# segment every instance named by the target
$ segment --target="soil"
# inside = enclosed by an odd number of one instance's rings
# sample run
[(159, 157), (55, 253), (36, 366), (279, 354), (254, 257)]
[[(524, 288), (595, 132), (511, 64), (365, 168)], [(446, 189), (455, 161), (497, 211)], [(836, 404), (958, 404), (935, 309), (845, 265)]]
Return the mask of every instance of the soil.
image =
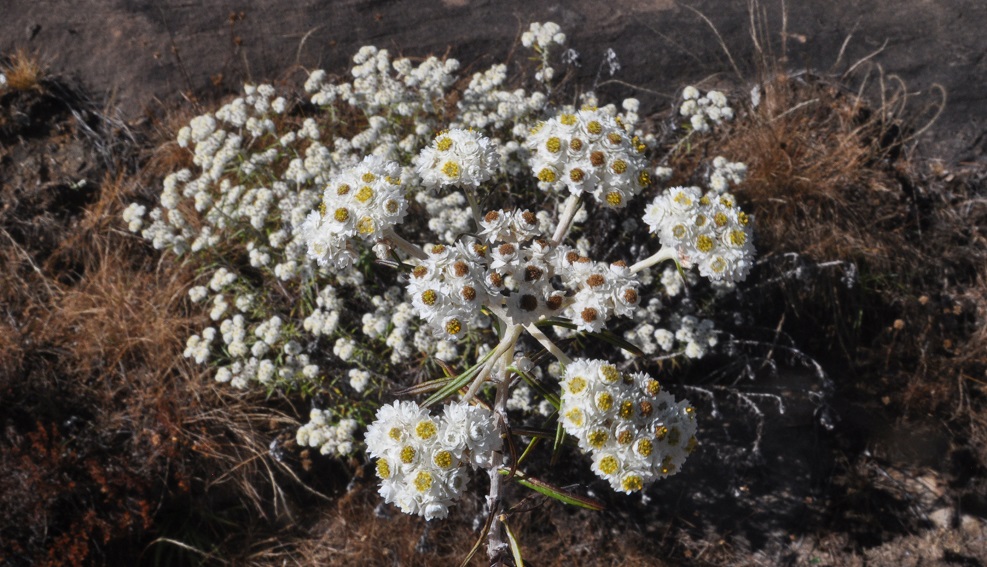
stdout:
[[(592, 83), (606, 49), (614, 48), (622, 68), (614, 78), (643, 89), (634, 91), (650, 109), (665, 105), (683, 85), (716, 75), (728, 81), (746, 83), (754, 75), (754, 48), (746, 2), (703, 0), (680, 4), (672, 0), (613, 0), (603, 10), (595, 0), (560, 2), (445, 0), (441, 2), (382, 2), (370, 0), (275, 2), (260, 0), (217, 2), (91, 0), (85, 3), (7, 0), (0, 23), (0, 54), (21, 47), (42, 54), (55, 73), (76, 76), (94, 93), (105, 93), (108, 104), (130, 119), (139, 117), (151, 100), (175, 100), (182, 95), (200, 96), (216, 89), (237, 90), (243, 82), (299, 76), (298, 67), (343, 72), (359, 46), (370, 43), (410, 56), (449, 52), (470, 68), (504, 60), (523, 28), (531, 21), (557, 21), (569, 35), (569, 44), (582, 54), (581, 79)], [(869, 85), (877, 84), (880, 73), (890, 88), (899, 78), (910, 95), (910, 107), (923, 124), (943, 101), (940, 85), (948, 101), (934, 126), (921, 135), (922, 155), (939, 158), (948, 164), (987, 161), (987, 41), (982, 30), (987, 21), (987, 5), (980, 0), (928, 1), (843, 0), (787, 3), (767, 0), (753, 3), (763, 12), (763, 43), (793, 71), (810, 70), (840, 75), (854, 67), (853, 81), (862, 82), (865, 71), (870, 71)], [(735, 76), (728, 52), (744, 78)]]
[[(152, 103), (186, 97), (205, 100), (236, 89), (245, 80), (298, 80), (301, 68), (325, 67), (340, 73), (360, 44), (373, 43), (406, 54), (451, 53), (471, 68), (504, 59), (524, 22), (554, 19), (569, 32), (570, 44), (583, 52), (582, 75), (591, 83), (604, 50), (613, 46), (621, 60), (620, 82), (601, 87), (622, 94), (634, 93), (654, 109), (666, 107), (680, 85), (705, 79), (746, 88), (717, 39), (695, 11), (671, 1), (614, 0), (601, 15), (599, 3), (588, 0), (532, 6), (530, 2), (450, 0), (428, 4), (364, 1), (207, 3), (93, 0), (82, 9), (74, 3), (9, 0), (0, 19), (0, 55), (19, 47), (40, 52), (54, 72), (106, 98), (96, 107), (67, 89), (3, 99), (4, 108), (20, 122), (0, 124), (0, 223), (10, 241), (41, 264), (98, 197), (99, 184), (111, 168), (98, 141), (98, 110), (140, 128)], [(674, 563), (705, 565), (987, 565), (987, 487), (980, 439), (969, 438), (940, 406), (922, 414), (894, 391), (898, 383), (863, 384), (847, 360), (833, 359), (824, 376), (794, 363), (781, 373), (761, 372), (755, 395), (772, 394), (771, 401), (753, 406), (743, 389), (708, 386), (718, 396), (702, 410), (718, 418), (703, 422), (703, 447), (689, 461), (689, 474), (669, 478), (645, 500), (613, 500), (602, 522), (635, 527)], [(978, 0), (935, 3), (921, 0), (840, 2), (788, 5), (786, 35), (781, 36), (781, 8), (764, 5), (772, 48), (792, 70), (813, 69), (838, 77), (868, 56), (845, 80), (860, 85), (869, 67), (868, 83), (900, 77), (910, 95), (916, 131), (935, 112), (940, 84), (949, 97), (941, 114), (908, 150), (918, 160), (942, 160), (941, 178), (984, 188), (987, 162), (987, 76), (987, 5)], [(700, 0), (691, 6), (711, 20), (744, 78), (757, 74), (745, 5), (725, 0)]]

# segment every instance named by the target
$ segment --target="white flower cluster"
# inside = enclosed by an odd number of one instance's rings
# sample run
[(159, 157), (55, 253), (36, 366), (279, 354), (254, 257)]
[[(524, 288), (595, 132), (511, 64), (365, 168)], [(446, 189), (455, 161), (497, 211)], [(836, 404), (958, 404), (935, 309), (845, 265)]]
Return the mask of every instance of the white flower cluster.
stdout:
[(697, 265), (701, 275), (715, 281), (738, 282), (744, 280), (753, 264), (754, 250), (750, 218), (736, 206), (736, 201), (730, 193), (718, 194), (711, 192), (704, 195), (699, 187), (672, 187), (657, 197), (645, 208), (644, 221), (649, 227), (651, 233), (657, 233), (664, 248), (674, 249), (684, 266)]
[(424, 207), (429, 217), (428, 228), (447, 244), (454, 244), (459, 237), (473, 229), (473, 218), (465, 196), (462, 192), (453, 192), (440, 196), (434, 196), (425, 191), (415, 193), (415, 200)]
[(527, 31), (522, 34), (521, 41), (523, 46), (534, 50), (541, 55), (541, 63), (534, 79), (547, 85), (553, 79), (555, 70), (549, 63), (549, 54), (554, 46), (563, 46), (567, 39), (559, 25), (553, 22), (547, 22), (543, 23), (533, 22)]
[(600, 331), (611, 315), (628, 315), (637, 307), (639, 282), (626, 265), (618, 263), (608, 265), (595, 261), (566, 246), (553, 247), (538, 233), (538, 216), (527, 210), (489, 211), (480, 222), (480, 241), (465, 236), (453, 247), (438, 245), (431, 247), (426, 257), (413, 269), (407, 290), (420, 316), (438, 333), (445, 338), (458, 339), (479, 319), (483, 305), (492, 310), (509, 324), (530, 324), (544, 317), (559, 316), (571, 319), (581, 331)]
[(387, 231), (402, 220), (406, 213), (408, 205), (401, 179), (401, 167), (395, 162), (387, 161), (377, 156), (368, 156), (358, 165), (346, 169), (332, 179), (323, 192), (323, 198), (317, 209), (309, 214), (299, 229), (308, 245), (308, 255), (322, 265), (332, 265), (336, 269), (348, 268), (357, 257), (351, 245), (354, 237), (373, 242), (384, 237)]
[(566, 36), (561, 30), (560, 26), (553, 22), (540, 23), (535, 21), (529, 25), (529, 30), (523, 33), (521, 37), (522, 46), (529, 48), (539, 47), (543, 49), (549, 47), (554, 44), (560, 46), (565, 44), (566, 40)]
[(712, 166), (712, 170), (709, 177), (709, 186), (712, 191), (717, 194), (726, 193), (731, 184), (737, 185), (743, 182), (747, 174), (747, 165), (741, 162), (730, 162), (722, 156), (718, 156), (713, 159)]
[(645, 147), (638, 139), (628, 134), (612, 114), (596, 109), (585, 109), (577, 112), (562, 112), (557, 116), (535, 126), (524, 145), (532, 151), (530, 164), (542, 190), (567, 188), (573, 194), (591, 193), (602, 205), (620, 209), (652, 182), (642, 153)]
[[(458, 128), (473, 127), (490, 131), (500, 130), (509, 126), (512, 127), (511, 134), (517, 137), (523, 137), (528, 129), (528, 123), (531, 117), (541, 114), (548, 102), (547, 96), (540, 92), (527, 93), (523, 88), (510, 91), (501, 89), (507, 77), (507, 65), (498, 64), (485, 71), (475, 73), (457, 105), (459, 115), (453, 122), (453, 127)], [(500, 147), (507, 150), (517, 149), (509, 147), (507, 142)]]
[(8, 81), (6, 76), (4, 73), (0, 72), (0, 89), (2, 89), (6, 88)]
[(689, 120), (693, 129), (700, 132), (708, 132), (711, 128), (711, 123), (718, 126), (721, 122), (733, 120), (734, 111), (728, 104), (727, 98), (722, 92), (713, 90), (702, 96), (696, 87), (688, 86), (683, 91), (683, 102), (680, 108), (680, 114)]
[(441, 416), (435, 417), (412, 401), (400, 401), (381, 407), (377, 412), (375, 421), (368, 427), (366, 436), (367, 452), (376, 460), (376, 472), (381, 481), (380, 494), (389, 503), (395, 504), (405, 513), (424, 516), (427, 520), (446, 517), (450, 506), (458, 499), (467, 481), (466, 464), (476, 468), (496, 465), (494, 457), (500, 450), (502, 442), (494, 416), (489, 410), (464, 403), (453, 403), (445, 405)]
[(413, 325), (417, 318), (414, 308), (410, 302), (404, 300), (404, 290), (398, 287), (389, 287), (383, 295), (375, 296), (370, 300), (375, 310), (364, 313), (361, 320), (363, 334), (372, 339), (382, 338), (385, 345), (391, 349), (390, 359), (391, 363), (399, 363), (411, 357), (413, 353), (415, 327)]
[(424, 147), (415, 160), (416, 169), (421, 178), (422, 184), (427, 189), (449, 186), (476, 188), (491, 177), (496, 171), (499, 160), (490, 139), (479, 135), (477, 132), (459, 129), (452, 129), (438, 135), (431, 145)]
[(645, 373), (623, 374), (613, 365), (603, 360), (576, 359), (566, 367), (563, 378), (560, 413), (563, 428), (577, 439), (580, 448), (591, 455), (593, 472), (609, 482), (614, 491), (629, 493), (641, 490), (652, 481), (676, 474), (696, 444), (696, 422), (693, 408), (684, 400), (679, 402), (662, 389), (658, 381)]
[(296, 434), (296, 440), (299, 446), (318, 448), (322, 455), (347, 456), (353, 453), (356, 441), (355, 436), (358, 426), (357, 420), (349, 418), (340, 419), (337, 423), (333, 423), (333, 415), (331, 411), (312, 409), (309, 416), (309, 422), (299, 428)]

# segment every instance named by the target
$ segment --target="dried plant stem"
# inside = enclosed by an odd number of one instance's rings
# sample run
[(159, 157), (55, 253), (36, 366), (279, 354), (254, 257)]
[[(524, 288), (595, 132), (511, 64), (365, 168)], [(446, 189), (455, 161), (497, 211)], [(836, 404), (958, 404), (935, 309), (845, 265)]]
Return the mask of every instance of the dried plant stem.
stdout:
[(664, 247), (653, 255), (631, 266), (630, 270), (632, 273), (636, 273), (653, 266), (664, 261), (678, 258), (675, 249)]

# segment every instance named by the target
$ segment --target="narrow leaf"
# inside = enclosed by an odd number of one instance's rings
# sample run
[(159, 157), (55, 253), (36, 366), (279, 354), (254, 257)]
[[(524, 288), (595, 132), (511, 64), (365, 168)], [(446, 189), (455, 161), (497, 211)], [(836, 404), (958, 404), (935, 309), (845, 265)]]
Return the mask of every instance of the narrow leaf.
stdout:
[[(539, 493), (567, 504), (591, 510), (598, 511), (603, 510), (605, 506), (602, 502), (588, 497), (574, 494), (551, 484), (525, 474), (520, 471), (515, 471), (514, 480), (523, 486)], [(503, 475), (508, 475), (510, 471), (506, 469), (502, 469), (498, 472)]]
[(501, 519), (503, 523), (511, 551), (516, 567), (524, 567), (524, 564), (520, 547), (513, 532), (505, 521), (503, 521), (503, 516)]

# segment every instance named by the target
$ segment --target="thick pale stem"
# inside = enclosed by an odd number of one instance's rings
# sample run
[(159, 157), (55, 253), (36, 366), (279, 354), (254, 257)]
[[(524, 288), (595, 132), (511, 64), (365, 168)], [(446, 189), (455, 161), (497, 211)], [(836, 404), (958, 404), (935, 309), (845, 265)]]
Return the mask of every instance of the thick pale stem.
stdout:
[[(487, 506), (492, 517), (488, 534), (487, 545), (488, 558), (492, 565), (496, 563), (506, 550), (507, 545), (503, 538), (500, 510), (501, 492), (503, 481), (503, 477), (499, 474), (499, 470), (504, 460), (504, 453), (495, 454), (489, 470), (490, 488), (487, 498)], [(501, 435), (506, 436), (508, 428), (506, 405), (510, 394), (509, 390), (510, 378), (506, 363), (497, 386), (497, 391), (494, 404), (494, 413), (497, 419)], [(511, 334), (515, 337), (510, 346), (503, 354), (509, 360), (513, 359), (517, 336), (520, 334), (520, 326), (516, 326)]]
[(481, 226), (480, 223), (483, 218), (480, 213), (479, 205), (475, 189), (470, 187), (465, 187), (464, 192), (468, 200), (476, 227), (479, 232)]
[(417, 245), (408, 241), (396, 233), (391, 227), (382, 232), (384, 238), (396, 247), (409, 255), (418, 259), (423, 260), (427, 258), (427, 254)]
[(653, 266), (664, 261), (677, 258), (677, 253), (673, 248), (664, 247), (653, 255), (631, 266), (630, 270), (633, 274)]
[(482, 385), (488, 378), (500, 360), (508, 351), (513, 352), (514, 347), (523, 329), (522, 325), (515, 325), (506, 331), (503, 338), (494, 351), (492, 355), (483, 366), (477, 376), (473, 381), (463, 399), (465, 401), (472, 399), (479, 390)]
[(531, 336), (535, 338), (537, 341), (561, 363), (568, 366), (572, 361), (558, 346), (554, 344), (549, 337), (534, 324), (528, 324), (525, 328)]
[(571, 227), (574, 217), (578, 211), (582, 203), (581, 196), (574, 195), (570, 195), (567, 199), (565, 203), (563, 212), (559, 219), (559, 223), (552, 238), (552, 245), (556, 246), (562, 242)]

